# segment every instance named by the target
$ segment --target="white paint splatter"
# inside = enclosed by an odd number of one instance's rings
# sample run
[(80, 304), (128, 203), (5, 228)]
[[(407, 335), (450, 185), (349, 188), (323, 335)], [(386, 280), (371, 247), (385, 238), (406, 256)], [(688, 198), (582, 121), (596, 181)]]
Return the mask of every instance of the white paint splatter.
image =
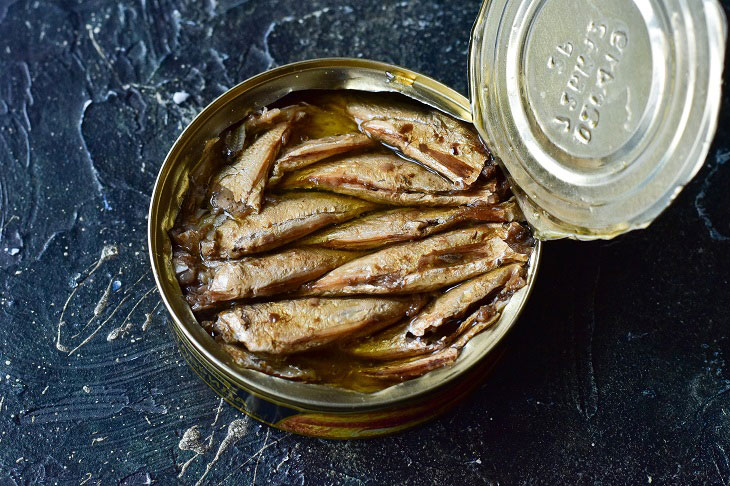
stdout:
[(194, 425), (185, 431), (178, 445), (179, 449), (185, 451), (192, 451), (202, 455), (211, 447), (202, 441), (200, 431), (198, 425)]
[(106, 340), (109, 341), (116, 339), (131, 329), (132, 323), (130, 320), (131, 315), (146, 298), (148, 296), (155, 290), (155, 286), (146, 291), (143, 295), (135, 304), (129, 312), (119, 327), (111, 331), (107, 336)]
[(190, 94), (184, 91), (178, 91), (180, 92), (175, 92), (173, 95), (173, 102), (178, 105), (185, 102), (190, 96)]
[(5, 223), (0, 230), (3, 230), (10, 224), (14, 221), (19, 219), (20, 218), (16, 215), (12, 215)]
[(150, 313), (146, 313), (145, 316), (146, 316), (145, 320), (142, 325), (142, 331), (145, 332), (147, 331), (152, 321), (152, 317), (154, 316), (156, 311), (162, 302), (160, 300), (155, 306)]
[(130, 296), (125, 296), (112, 312), (107, 319), (106, 319), (88, 336), (78, 345), (68, 353), (70, 357), (71, 356), (82, 347), (92, 340), (93, 338), (116, 313), (123, 304), (128, 300)]
[(222, 410), (224, 402), (224, 398), (220, 398), (219, 405), (216, 412), (213, 423), (212, 422), (211, 427), (215, 426), (218, 420)]
[[(260, 460), (262, 456), (263, 455), (259, 454), (256, 461), (252, 483), (254, 485), (256, 484), (256, 480), (258, 468), (260, 463)], [(262, 450), (266, 448), (270, 434), (270, 428), (265, 429), (267, 430), (263, 445)]]
[(222, 441), (215, 456), (212, 461), (207, 464), (204, 472), (195, 485), (199, 486), (203, 483), (204, 479), (226, 450), (232, 445), (239, 441), (245, 435), (248, 430), (249, 422), (247, 416), (246, 418), (233, 420), (229, 425), (227, 434)]
[(209, 450), (212, 445), (213, 434), (208, 437), (207, 443), (202, 441), (198, 425), (194, 425), (185, 431), (178, 445), (179, 449), (186, 451), (192, 451), (196, 454), (193, 456), (184, 463), (178, 476), (179, 479), (183, 477), (187, 469), (196, 458)]
[[(64, 318), (65, 313), (73, 297), (84, 282), (93, 275), (104, 262), (118, 255), (119, 251), (115, 245), (105, 245), (98, 260), (85, 270), (86, 276), (82, 276), (82, 274), (78, 274), (78, 278), (75, 278), (75, 285), (64, 304), (57, 326), (57, 333), (56, 348), (62, 352), (69, 352), (69, 348), (61, 343), (61, 329), (65, 323)], [(99, 304), (96, 305), (95, 311), (99, 308)]]
[(258, 451), (253, 454), (245, 461), (233, 469), (233, 471), (220, 482), (225, 484), (229, 478), (232, 477), (235, 472), (240, 470), (251, 461), (261, 455), (263, 451), (272, 446), (285, 439), (291, 435), (291, 433), (287, 433), (286, 435), (261, 447)]

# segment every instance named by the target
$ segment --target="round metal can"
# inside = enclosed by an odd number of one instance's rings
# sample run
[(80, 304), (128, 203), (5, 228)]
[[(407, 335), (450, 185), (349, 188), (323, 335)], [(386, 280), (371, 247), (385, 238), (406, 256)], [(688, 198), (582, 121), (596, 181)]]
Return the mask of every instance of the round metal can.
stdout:
[(318, 89), (349, 89), (376, 92), (398, 92), (467, 122), (472, 123), (469, 100), (446, 86), (430, 78), (400, 67), (368, 60), (333, 58), (294, 63), (265, 72), (237, 85), (212, 102), (191, 122), (171, 148), (160, 170), (151, 199), (148, 223), (149, 250), (152, 270), (163, 301), (172, 318), (171, 326), (182, 354), (193, 370), (217, 393), (234, 407), (258, 420), (283, 430), (320, 437), (341, 439), (371, 437), (396, 432), (421, 423), (440, 414), (455, 404), (478, 385), (501, 356), (504, 337), (516, 321), (534, 285), (541, 253), (541, 244), (538, 240), (529, 263), (526, 286), (514, 294), (496, 324), (471, 339), (453, 365), (432, 371), (421, 377), (395, 385), (374, 393), (363, 393), (321, 385), (294, 382), (237, 367), (198, 323), (183, 296), (172, 265), (172, 250), (168, 232), (173, 225), (188, 185), (188, 174), (199, 160), (204, 143), (251, 112), (267, 105), (294, 91)]

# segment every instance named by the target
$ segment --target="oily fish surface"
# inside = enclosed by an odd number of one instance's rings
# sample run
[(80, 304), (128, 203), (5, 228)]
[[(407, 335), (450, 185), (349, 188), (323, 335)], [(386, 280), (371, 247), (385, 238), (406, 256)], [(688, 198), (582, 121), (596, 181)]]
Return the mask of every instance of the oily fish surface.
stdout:
[(222, 302), (246, 298), (273, 296), (295, 290), (304, 283), (313, 280), (331, 270), (361, 255), (360, 252), (336, 250), (313, 247), (291, 248), (271, 255), (245, 257), (239, 260), (219, 262), (213, 263), (203, 271), (202, 280), (206, 282), (186, 296), (194, 311), (210, 308)]
[(369, 153), (327, 161), (287, 175), (276, 186), (280, 189), (319, 189), (353, 196), (378, 203), (405, 206), (454, 206), (484, 204), (494, 204), (499, 202), (499, 188), (495, 180), (479, 182), (467, 191), (457, 191), (450, 182), (437, 174), (413, 162), (403, 159), (392, 153)]
[(376, 95), (360, 94), (355, 96), (351, 95), (342, 95), (347, 112), (359, 122), (361, 130), (375, 139), (397, 148), (403, 153), (446, 177), (458, 188), (463, 189), (474, 183), (490, 158), (488, 152), (481, 143), (475, 133), (466, 125), (438, 111), (403, 103), (393, 102), (385, 103)]
[(305, 286), (303, 291), (308, 295), (328, 295), (409, 293), (433, 291), (479, 275), (506, 263), (526, 262), (529, 255), (513, 250), (507, 241), (510, 235), (509, 228), (501, 224), (487, 224), (469, 228), (456, 230), (417, 241), (404, 243), (392, 246), (342, 265), (319, 279)]
[(290, 380), (329, 383), (369, 392), (452, 363), (468, 340), (497, 321), (503, 306), (522, 285), (532, 245), (521, 211), (472, 130), (432, 110), (396, 105), (389, 111), (368, 99), (345, 97), (333, 119), (327, 113), (334, 104), (317, 105), (316, 99), (253, 113), (209, 144), (204, 153), (215, 165), (207, 188), (194, 187), (171, 234), (175, 246), (174, 261), (185, 297), (203, 324), (237, 365)]
[(228, 343), (243, 343), (249, 351), (276, 354), (285, 354), (297, 352), (324, 345), (341, 338), (376, 331), (401, 319), (414, 307), (422, 305), (422, 299), (419, 295), (400, 298), (358, 298), (334, 299), (308, 298), (238, 306), (220, 313), (212, 328)]
[(485, 205), (431, 208), (401, 208), (375, 212), (348, 222), (321, 231), (303, 239), (301, 243), (307, 245), (315, 245), (330, 248), (360, 250), (377, 249), (392, 243), (418, 239), (451, 229), (458, 225), (466, 223), (523, 221), (524, 217), (514, 199), (495, 205)]
[(266, 251), (282, 246), (319, 229), (333, 224), (346, 221), (376, 207), (373, 203), (341, 195), (322, 193), (290, 193), (280, 196), (273, 197), (258, 214), (250, 214), (243, 218), (229, 218), (209, 232), (201, 243), (201, 253), (207, 259), (236, 259), (248, 254)]

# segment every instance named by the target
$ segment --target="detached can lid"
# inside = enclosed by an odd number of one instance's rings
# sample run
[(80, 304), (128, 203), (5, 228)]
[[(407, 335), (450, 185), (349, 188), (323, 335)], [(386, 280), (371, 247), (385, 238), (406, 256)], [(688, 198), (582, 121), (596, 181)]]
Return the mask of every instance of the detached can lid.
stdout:
[(717, 0), (485, 0), (472, 32), (469, 67), (472, 110), (476, 127), (509, 172), (526, 217), (542, 239), (569, 237), (584, 239), (608, 238), (646, 226), (664, 210), (702, 166), (717, 126), (727, 30), (725, 15)]

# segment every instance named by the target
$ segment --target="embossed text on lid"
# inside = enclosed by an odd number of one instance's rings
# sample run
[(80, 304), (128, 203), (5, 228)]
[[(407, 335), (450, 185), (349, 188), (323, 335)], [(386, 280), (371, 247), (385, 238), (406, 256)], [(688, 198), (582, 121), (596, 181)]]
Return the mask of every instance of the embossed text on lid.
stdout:
[(522, 0), (486, 0), (473, 30), (470, 66), (472, 106), (477, 127), (511, 174), (527, 217), (542, 237), (606, 238), (633, 229), (645, 227), (665, 208), (703, 163), (716, 127), (725, 43), (725, 17), (716, 0), (665, 0), (650, 2), (638, 0)]

